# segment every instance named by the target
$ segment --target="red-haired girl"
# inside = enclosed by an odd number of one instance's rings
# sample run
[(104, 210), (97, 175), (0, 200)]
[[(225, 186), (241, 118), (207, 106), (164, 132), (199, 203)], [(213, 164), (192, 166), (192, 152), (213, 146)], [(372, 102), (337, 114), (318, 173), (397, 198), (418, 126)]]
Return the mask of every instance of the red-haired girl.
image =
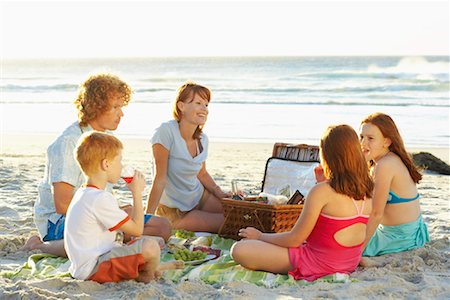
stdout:
[(232, 247), (231, 254), (234, 260), (246, 268), (284, 274), (289, 273), (296, 279), (304, 279), (311, 281), (323, 276), (337, 272), (344, 273), (351, 273), (356, 269), (361, 257), (366, 231), (366, 226), (371, 209), (371, 196), (373, 184), (368, 172), (366, 162), (361, 150), (357, 134), (352, 128), (346, 125), (330, 126), (323, 135), (320, 144), (321, 163), (323, 167), (323, 174), (326, 180), (313, 187), (306, 198), (302, 213), (291, 231), (282, 233), (263, 233), (252, 227), (241, 229), (239, 235), (245, 239), (237, 243)]
[(405, 149), (404, 143), (394, 122), (390, 116), (380, 113), (374, 113), (365, 118), (361, 123), (360, 132), (360, 139), (362, 150), (370, 166), (375, 186), (373, 194), (373, 207), (368, 224), (364, 251), (363, 256), (374, 256), (403, 251), (421, 247), (429, 240), (428, 231), (421, 214), (418, 191), (416, 185), (422, 178)]

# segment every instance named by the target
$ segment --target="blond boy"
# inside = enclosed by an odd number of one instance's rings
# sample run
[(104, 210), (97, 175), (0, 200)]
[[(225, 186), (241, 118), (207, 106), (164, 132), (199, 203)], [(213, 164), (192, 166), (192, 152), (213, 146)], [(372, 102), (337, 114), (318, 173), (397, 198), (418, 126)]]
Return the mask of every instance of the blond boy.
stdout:
[(133, 279), (143, 282), (148, 282), (159, 277), (161, 270), (169, 268), (182, 268), (184, 263), (180, 262), (160, 265), (160, 249), (158, 243), (151, 239), (136, 239), (126, 245), (122, 244), (124, 233), (138, 238), (143, 234), (144, 216), (142, 200), (142, 195), (145, 185), (144, 177), (139, 171), (135, 171), (134, 179), (128, 186), (132, 194), (134, 208), (131, 217), (119, 207), (118, 202), (111, 193), (105, 190), (107, 183), (115, 183), (119, 180), (122, 167), (122, 144), (117, 138), (101, 132), (91, 131), (81, 137), (74, 152), (76, 159), (86, 178), (86, 184), (78, 189), (73, 198), (67, 211), (64, 235), (64, 245), (71, 263), (69, 270), (74, 278), (85, 280), (93, 280), (99, 282), (117, 282), (122, 280)]

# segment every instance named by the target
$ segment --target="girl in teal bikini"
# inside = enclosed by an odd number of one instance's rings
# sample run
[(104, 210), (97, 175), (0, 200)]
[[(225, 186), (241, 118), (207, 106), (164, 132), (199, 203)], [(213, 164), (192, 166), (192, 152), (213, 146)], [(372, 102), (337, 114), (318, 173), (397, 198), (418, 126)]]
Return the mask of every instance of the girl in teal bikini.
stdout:
[(403, 141), (395, 124), (390, 116), (380, 113), (374, 113), (365, 118), (361, 123), (360, 132), (360, 139), (362, 150), (371, 167), (371, 173), (374, 179), (373, 206), (367, 227), (364, 256), (375, 256), (404, 251), (421, 247), (429, 240), (428, 230), (422, 218), (421, 214), (418, 190), (416, 185), (422, 178), (405, 149)]

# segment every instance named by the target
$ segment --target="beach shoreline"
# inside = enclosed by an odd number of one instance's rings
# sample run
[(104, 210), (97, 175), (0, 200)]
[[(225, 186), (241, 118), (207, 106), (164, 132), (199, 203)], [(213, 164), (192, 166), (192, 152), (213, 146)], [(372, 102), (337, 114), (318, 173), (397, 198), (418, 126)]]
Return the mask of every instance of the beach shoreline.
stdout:
[[(40, 155), (45, 154), (46, 149), (50, 143), (59, 135), (50, 133), (40, 134), (19, 133), (15, 134), (9, 133), (0, 133), (0, 156), (21, 155)], [(218, 148), (229, 147), (237, 149), (242, 149), (258, 147), (262, 148), (270, 157), (272, 149), (274, 143), (241, 139), (231, 139), (227, 140), (218, 138), (219, 139), (210, 139), (210, 145), (213, 149)], [(150, 137), (138, 137), (119, 135), (115, 135), (124, 143), (125, 151), (131, 151), (135, 152), (140, 150), (147, 151), (150, 146)], [(432, 154), (448, 164), (450, 164), (450, 147), (431, 146), (425, 147), (410, 146), (406, 145), (407, 151), (411, 153), (427, 152)], [(306, 143), (299, 139), (295, 144), (299, 144)], [(276, 142), (287, 142), (282, 140)]]

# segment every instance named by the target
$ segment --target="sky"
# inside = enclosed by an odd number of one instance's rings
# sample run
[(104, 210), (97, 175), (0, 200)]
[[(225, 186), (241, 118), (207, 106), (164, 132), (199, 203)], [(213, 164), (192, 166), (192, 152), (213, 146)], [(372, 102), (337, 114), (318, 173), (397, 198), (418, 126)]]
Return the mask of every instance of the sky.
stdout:
[(449, 1), (334, 1), (171, 1), (139, 1), (135, 2), (89, 1), (0, 1), (0, 58), (77, 57), (139, 57), (182, 56), (291, 56), (314, 55), (449, 55), (450, 34)]

